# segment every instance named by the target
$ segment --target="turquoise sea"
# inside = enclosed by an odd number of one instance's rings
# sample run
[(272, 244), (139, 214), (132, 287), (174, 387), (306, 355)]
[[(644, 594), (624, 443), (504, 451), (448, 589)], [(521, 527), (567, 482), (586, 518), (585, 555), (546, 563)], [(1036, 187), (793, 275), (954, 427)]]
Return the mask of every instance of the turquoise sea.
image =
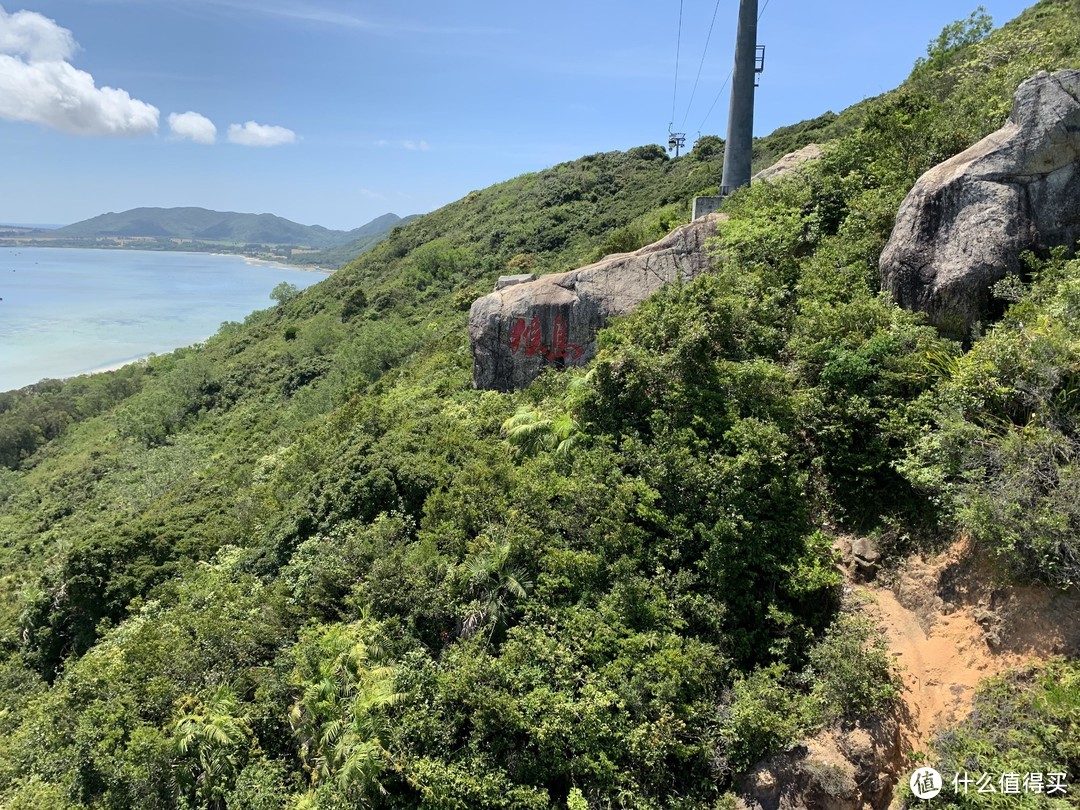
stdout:
[(61, 378), (111, 367), (155, 353), (161, 353), (204, 340), (216, 332), (223, 322), (241, 320), (253, 311), (274, 305), (268, 293), (283, 280), (302, 289), (325, 278), (325, 274), (245, 261), (243, 257), (205, 254), (118, 250), (0, 247), (0, 392), (21, 387), (47, 377)]

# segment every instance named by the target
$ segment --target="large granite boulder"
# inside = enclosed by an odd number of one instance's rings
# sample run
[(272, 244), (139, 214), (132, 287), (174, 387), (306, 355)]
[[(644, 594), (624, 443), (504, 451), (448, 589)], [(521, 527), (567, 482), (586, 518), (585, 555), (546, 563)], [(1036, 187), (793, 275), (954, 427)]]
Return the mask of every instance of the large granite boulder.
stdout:
[(1009, 274), (1024, 272), (1020, 256), (1026, 249), (1042, 253), (1055, 246), (1074, 248), (1080, 236), (1080, 70), (1068, 70), (1050, 74), (1042, 72), (1022, 84), (1017, 91), (1009, 120), (1003, 128), (923, 175), (903, 202), (890, 239), (881, 257), (882, 286), (904, 307), (927, 313), (932, 323), (958, 337), (968, 337), (975, 323), (997, 316), (1001, 305), (994, 302), (990, 287)]
[(559, 368), (587, 363), (595, 354), (597, 333), (612, 316), (628, 313), (664, 285), (679, 279), (689, 282), (710, 266), (705, 244), (724, 215), (709, 215), (679, 228), (660, 241), (632, 253), (612, 255), (578, 270), (526, 280), (508, 276), (492, 293), (475, 301), (470, 310), (469, 335), (474, 361), (474, 385), (478, 388), (505, 391), (526, 387), (547, 365)]

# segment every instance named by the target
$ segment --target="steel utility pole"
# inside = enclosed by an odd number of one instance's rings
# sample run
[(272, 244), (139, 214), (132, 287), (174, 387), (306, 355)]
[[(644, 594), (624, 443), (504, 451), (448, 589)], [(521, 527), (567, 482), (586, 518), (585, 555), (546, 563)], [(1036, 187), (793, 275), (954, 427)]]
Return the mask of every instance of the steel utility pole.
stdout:
[(741, 186), (750, 184), (751, 170), (755, 88), (758, 65), (757, 27), (758, 21), (758, 0), (741, 0), (737, 36), (728, 129), (720, 194), (725, 196)]

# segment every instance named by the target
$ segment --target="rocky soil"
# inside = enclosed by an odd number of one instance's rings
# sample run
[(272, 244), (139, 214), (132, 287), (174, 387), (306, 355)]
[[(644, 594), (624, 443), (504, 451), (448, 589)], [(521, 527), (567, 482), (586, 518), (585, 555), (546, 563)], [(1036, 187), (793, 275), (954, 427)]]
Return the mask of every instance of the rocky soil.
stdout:
[(751, 771), (742, 784), (739, 798), (744, 808), (769, 810), (883, 810), (892, 804), (896, 785), (909, 774), (915, 752), (925, 752), (936, 731), (961, 719), (970, 711), (972, 698), (980, 680), (1057, 656), (1080, 655), (1080, 593), (1006, 584), (986, 554), (965, 537), (940, 554), (912, 557), (894, 571), (877, 574), (877, 552), (866, 538), (845, 538), (839, 546), (848, 580), (846, 596), (877, 622), (897, 663), (905, 685), (897, 711), (877, 722), (846, 728), (832, 727)]

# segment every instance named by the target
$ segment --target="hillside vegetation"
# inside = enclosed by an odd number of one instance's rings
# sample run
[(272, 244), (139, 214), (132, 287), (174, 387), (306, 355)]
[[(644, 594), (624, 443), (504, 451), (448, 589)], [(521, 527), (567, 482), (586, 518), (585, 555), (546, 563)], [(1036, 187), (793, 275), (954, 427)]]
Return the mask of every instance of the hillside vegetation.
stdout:
[[(1016, 84), (1038, 70), (1080, 66), (1080, 10), (1075, 0), (1045, 0), (988, 37), (980, 16), (946, 29), (900, 90), (759, 141), (760, 163), (812, 141), (827, 142), (826, 157), (782, 182), (746, 188), (727, 201), (714, 274), (666, 290), (603, 332), (601, 354), (587, 369), (544, 376), (520, 395), (473, 391), (465, 327), (467, 307), (502, 273), (561, 271), (650, 242), (685, 220), (692, 195), (715, 190), (723, 155), (717, 139), (674, 161), (657, 146), (589, 156), (482, 190), (408, 224), (331, 278), (192, 347), (108, 374), (39, 386), (0, 397), (0, 808), (700, 808), (727, 807), (736, 775), (819, 728), (889, 712), (900, 685), (884, 647), (844, 602), (831, 544), (836, 532), (872, 533), (892, 556), (942, 542), (961, 528), (996, 552), (1008, 576), (1075, 584), (1080, 553), (1077, 478), (1080, 263), (1064, 255), (1032, 258), (1032, 274), (1002, 287), (1012, 310), (966, 352), (878, 294), (877, 261), (901, 199), (921, 172), (1003, 124)], [(969, 745), (989, 770), (1009, 722), (1040, 743), (1041, 768), (1078, 772), (1075, 662), (988, 688), (985, 711), (941, 742), (941, 755), (959, 762)], [(1025, 704), (1024, 682), (1042, 690)]]
[(386, 237), (393, 228), (403, 226), (418, 216), (399, 217), (393, 214), (387, 214), (373, 220), (366, 225), (348, 232), (349, 242), (312, 252), (292, 251), (289, 258), (293, 263), (313, 265), (326, 268), (337, 269), (347, 264), (372, 248)]

